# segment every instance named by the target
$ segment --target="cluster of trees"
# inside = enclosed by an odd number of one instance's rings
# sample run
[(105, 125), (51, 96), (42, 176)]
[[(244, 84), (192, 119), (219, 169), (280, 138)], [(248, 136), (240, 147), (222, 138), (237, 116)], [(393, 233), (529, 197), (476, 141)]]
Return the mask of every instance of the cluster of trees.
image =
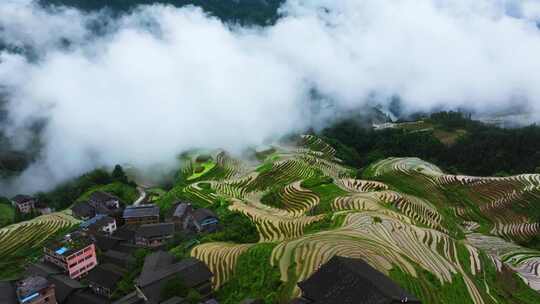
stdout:
[(97, 169), (87, 173), (77, 178), (57, 186), (52, 191), (39, 193), (36, 195), (37, 199), (48, 204), (48, 206), (57, 210), (62, 210), (69, 207), (72, 204), (87, 191), (93, 188), (110, 184), (115, 182), (135, 187), (137, 185), (127, 179), (128, 178), (120, 165), (116, 165), (114, 169), (111, 173), (103, 169)]
[(540, 173), (540, 127), (533, 125), (521, 128), (505, 129), (475, 121), (468, 116), (458, 112), (438, 112), (425, 117), (425, 121), (433, 125), (438, 129), (449, 131), (464, 130), (463, 134), (450, 146), (445, 145), (431, 132), (412, 132), (398, 128), (381, 130), (376, 131), (368, 128), (363, 128), (356, 122), (352, 120), (341, 121), (323, 130), (320, 134), (338, 150), (338, 156), (345, 160), (347, 164), (358, 168), (363, 167), (377, 160), (389, 157), (418, 157), (438, 165), (450, 173), (457, 173), (473, 175), (501, 175), (525, 173)]

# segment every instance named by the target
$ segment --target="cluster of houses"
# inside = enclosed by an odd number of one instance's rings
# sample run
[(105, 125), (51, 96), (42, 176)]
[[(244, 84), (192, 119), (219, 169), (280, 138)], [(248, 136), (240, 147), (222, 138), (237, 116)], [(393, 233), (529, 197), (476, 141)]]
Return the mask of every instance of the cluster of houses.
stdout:
[[(188, 202), (177, 202), (173, 212), (165, 221), (160, 221), (160, 208), (153, 204), (143, 204), (127, 206), (117, 197), (108, 193), (99, 191), (94, 193), (85, 201), (75, 203), (72, 208), (73, 215), (82, 220), (79, 229), (58, 239), (48, 242), (43, 249), (43, 257), (37, 262), (27, 268), (21, 280), (10, 282), (0, 282), (0, 304), (104, 304), (108, 303), (121, 304), (177, 304), (186, 303), (181, 297), (163, 299), (161, 291), (168, 282), (180, 277), (185, 288), (196, 290), (202, 297), (205, 304), (217, 303), (211, 296), (211, 281), (213, 274), (202, 261), (192, 258), (176, 261), (175, 257), (163, 249), (176, 233), (194, 234), (219, 230), (219, 220), (216, 214), (208, 209), (196, 209)], [(133, 292), (120, 299), (113, 300), (113, 294), (120, 282), (124, 280), (135, 260), (134, 254), (138, 249), (148, 248), (153, 252), (146, 256), (140, 275), (133, 282)], [(24, 213), (37, 209), (36, 200), (29, 197), (19, 196), (13, 199), (15, 206)]]
[[(163, 246), (178, 232), (195, 234), (205, 232), (213, 232), (219, 229), (219, 219), (210, 209), (194, 209), (190, 202), (177, 202), (173, 213), (165, 222), (160, 221), (160, 211), (158, 206), (151, 204), (142, 204), (134, 206), (126, 206), (116, 197), (104, 192), (94, 192), (87, 201), (76, 203), (72, 208), (73, 215), (84, 221), (78, 230), (46, 244), (43, 249), (43, 259), (27, 267), (23, 279), (12, 282), (0, 282), (0, 304), (185, 304), (186, 300), (177, 296), (165, 299), (163, 293), (164, 287), (173, 280), (181, 279), (183, 287), (197, 291), (202, 299), (200, 304), (219, 304), (212, 296), (211, 280), (213, 275), (205, 263), (195, 258), (189, 258), (179, 261), (171, 254), (163, 250)], [(298, 284), (303, 294), (289, 304), (372, 303), (388, 304), (399, 303), (421, 303), (418, 299), (401, 288), (384, 274), (376, 270), (362, 260), (336, 256), (323, 265), (308, 279)], [(119, 284), (124, 280), (135, 260), (134, 252), (142, 248), (152, 249), (152, 253), (146, 256), (139, 276), (127, 282), (133, 285), (132, 292), (119, 299), (113, 299), (113, 295)], [(247, 299), (240, 304), (263, 304), (262, 300)]]

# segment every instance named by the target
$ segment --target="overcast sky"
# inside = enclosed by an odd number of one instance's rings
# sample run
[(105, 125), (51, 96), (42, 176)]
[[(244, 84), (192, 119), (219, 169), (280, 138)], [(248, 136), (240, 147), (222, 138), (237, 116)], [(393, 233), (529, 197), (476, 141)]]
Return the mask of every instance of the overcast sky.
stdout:
[[(139, 167), (150, 167), (158, 163), (171, 163), (178, 152), (194, 147), (221, 148), (236, 151), (294, 131), (301, 131), (314, 125), (321, 127), (332, 113), (361, 108), (370, 100), (385, 104), (391, 96), (400, 95), (407, 111), (428, 110), (435, 108), (452, 109), (465, 106), (476, 111), (491, 112), (519, 106), (536, 115), (540, 112), (540, 33), (537, 23), (540, 18), (540, 2), (533, 0), (394, 0), (288, 0), (281, 9), (283, 16), (275, 25), (262, 28), (226, 25), (195, 7), (145, 6), (108, 23), (105, 33), (97, 36), (88, 27), (109, 17), (96, 12), (89, 14), (66, 8), (44, 10), (27, 0), (1, 0), (0, 5), (0, 39), (10, 45), (36, 51), (31, 57), (8, 51), (0, 52), (0, 89), (8, 94), (9, 121), (7, 131), (23, 148), (25, 128), (37, 118), (46, 118), (48, 123), (44, 131), (45, 146), (41, 158), (16, 180), (2, 186), (4, 192), (45, 190), (62, 181), (99, 166), (129, 163)], [(331, 101), (334, 107), (315, 116), (311, 113), (309, 95), (313, 88)]]

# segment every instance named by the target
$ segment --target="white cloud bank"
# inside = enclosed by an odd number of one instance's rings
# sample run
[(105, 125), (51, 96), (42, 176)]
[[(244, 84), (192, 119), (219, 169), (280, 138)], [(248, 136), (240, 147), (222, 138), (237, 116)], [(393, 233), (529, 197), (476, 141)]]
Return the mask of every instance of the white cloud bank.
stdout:
[(193, 7), (177, 8), (159, 5), (141, 7), (131, 14), (110, 22), (106, 35), (94, 36), (87, 25), (107, 17), (98, 13), (86, 14), (73, 9), (60, 8), (45, 10), (28, 1), (5, 0), (0, 3), (0, 39), (21, 47), (30, 47), (38, 51), (39, 57), (35, 61), (7, 51), (0, 54), (0, 89), (9, 92), (9, 132), (15, 136), (35, 117), (47, 118), (42, 157), (11, 185), (11, 189), (29, 191), (42, 190), (97, 166), (128, 162), (140, 167), (148, 167), (159, 162), (170, 162), (179, 151), (195, 147), (239, 149), (291, 131), (302, 130), (317, 122), (309, 113), (309, 91), (313, 88), (332, 98), (337, 109), (344, 110), (362, 106), (369, 99), (400, 95), (408, 110), (428, 110), (435, 107), (453, 108), (462, 106), (481, 111), (491, 111), (525, 103), (532, 113), (540, 113), (540, 34), (536, 21), (540, 16), (538, 1), (486, 0), (339, 0), (289, 0), (281, 9), (282, 16), (275, 25), (262, 28), (229, 26)]

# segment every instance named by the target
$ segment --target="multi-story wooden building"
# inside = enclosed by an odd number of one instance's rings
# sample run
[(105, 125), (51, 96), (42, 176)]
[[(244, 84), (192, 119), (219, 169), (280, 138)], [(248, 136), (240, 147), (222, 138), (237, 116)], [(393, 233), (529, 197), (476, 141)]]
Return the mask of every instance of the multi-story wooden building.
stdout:
[(148, 224), (140, 226), (135, 233), (135, 244), (137, 245), (149, 247), (158, 247), (164, 245), (168, 240), (172, 239), (175, 231), (173, 223), (159, 223), (157, 224)]
[(155, 224), (159, 223), (159, 207), (153, 204), (142, 204), (144, 205), (132, 206), (128, 206), (124, 209), (123, 216), (124, 221), (126, 225), (134, 225)]

